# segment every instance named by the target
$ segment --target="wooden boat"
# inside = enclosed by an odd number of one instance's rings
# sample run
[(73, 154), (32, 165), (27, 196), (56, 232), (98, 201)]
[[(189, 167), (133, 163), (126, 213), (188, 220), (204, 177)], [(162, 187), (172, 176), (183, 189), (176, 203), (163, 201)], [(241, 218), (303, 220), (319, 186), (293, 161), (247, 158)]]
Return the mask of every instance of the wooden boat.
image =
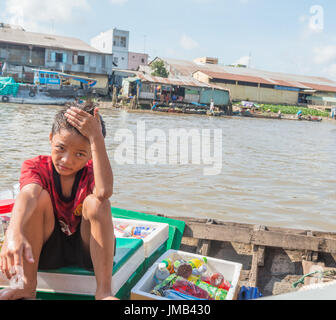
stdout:
[[(276, 299), (276, 296), (292, 292), (296, 292), (305, 286), (328, 281), (336, 280), (336, 233), (307, 230), (291, 229), (225, 222), (210, 219), (176, 218), (185, 221), (186, 225), (181, 243), (181, 250), (188, 251), (204, 255), (241, 263), (243, 267), (240, 279), (240, 286), (257, 287), (264, 297), (271, 296)], [(311, 273), (315, 270), (321, 271), (303, 279), (304, 275)]]
[[(226, 222), (210, 219), (199, 219), (187, 217), (167, 217), (159, 214), (135, 212), (116, 208), (112, 208), (113, 217), (165, 223), (169, 223), (169, 237), (165, 250), (173, 249), (243, 264), (239, 283), (240, 287), (247, 287), (258, 288), (264, 298), (276, 299), (283, 294), (294, 294), (298, 293), (306, 287), (315, 283), (322, 283), (335, 280), (336, 271), (336, 233), (262, 226), (231, 222)], [(81, 288), (94, 290), (94, 278), (92, 274), (88, 275), (82, 270), (67, 269), (57, 273), (57, 278), (48, 278), (49, 284), (59, 285), (63, 282), (77, 281), (69, 278), (71, 274), (76, 276), (81, 283)], [(50, 288), (46, 290), (38, 290), (38, 299), (94, 299), (93, 294), (76, 294)], [(132, 286), (123, 289), (119, 297), (123, 299), (129, 299)], [(151, 265), (147, 265), (145, 270), (135, 272), (137, 282)], [(159, 258), (163, 252), (158, 252), (155, 258)], [(325, 299), (332, 298), (326, 292)], [(311, 276), (304, 277), (307, 273)]]

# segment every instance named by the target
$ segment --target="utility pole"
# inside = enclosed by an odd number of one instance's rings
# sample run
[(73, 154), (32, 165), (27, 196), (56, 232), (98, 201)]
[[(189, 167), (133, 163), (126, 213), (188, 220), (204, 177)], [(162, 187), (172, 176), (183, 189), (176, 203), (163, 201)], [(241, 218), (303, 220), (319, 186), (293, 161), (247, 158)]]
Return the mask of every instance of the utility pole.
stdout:
[(252, 55), (251, 50), (249, 54), (248, 68), (251, 68)]
[(144, 55), (146, 52), (146, 35), (144, 35)]

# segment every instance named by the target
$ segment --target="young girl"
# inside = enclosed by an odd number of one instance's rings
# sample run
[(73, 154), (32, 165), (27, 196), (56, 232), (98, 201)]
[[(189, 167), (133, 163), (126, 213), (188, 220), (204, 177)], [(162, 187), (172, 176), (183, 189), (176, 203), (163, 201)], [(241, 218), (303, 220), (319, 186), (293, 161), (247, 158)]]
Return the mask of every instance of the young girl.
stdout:
[(25, 161), (22, 166), (20, 181), (20, 192), (15, 202), (10, 223), (0, 255), (0, 269), (9, 279), (24, 269), (24, 287), (19, 289), (6, 288), (0, 291), (0, 300), (9, 300), (25, 298), (36, 298), (37, 269), (53, 269), (73, 265), (94, 270), (97, 286), (95, 299), (115, 299), (111, 293), (111, 283), (115, 242), (109, 198), (113, 195), (113, 174), (107, 154), (104, 139), (106, 132), (104, 122), (99, 114), (99, 110), (90, 101), (83, 104), (74, 103), (56, 114), (50, 135), (51, 156), (40, 156)]

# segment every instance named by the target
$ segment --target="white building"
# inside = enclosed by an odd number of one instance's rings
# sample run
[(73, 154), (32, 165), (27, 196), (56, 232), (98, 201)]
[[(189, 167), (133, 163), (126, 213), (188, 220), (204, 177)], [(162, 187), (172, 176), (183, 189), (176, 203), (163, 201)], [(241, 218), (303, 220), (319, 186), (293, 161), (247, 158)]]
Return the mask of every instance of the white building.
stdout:
[(90, 40), (91, 46), (102, 52), (106, 53), (113, 54), (113, 67), (120, 69), (128, 69), (129, 45), (129, 31), (121, 30), (116, 28), (101, 33), (95, 37)]

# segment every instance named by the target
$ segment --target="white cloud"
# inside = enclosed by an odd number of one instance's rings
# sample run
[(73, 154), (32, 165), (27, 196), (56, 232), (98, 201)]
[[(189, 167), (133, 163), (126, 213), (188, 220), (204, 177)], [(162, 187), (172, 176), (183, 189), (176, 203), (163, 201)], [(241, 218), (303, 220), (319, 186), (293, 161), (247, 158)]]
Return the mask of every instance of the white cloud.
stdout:
[(180, 44), (183, 49), (190, 50), (197, 48), (199, 46), (198, 42), (197, 42), (190, 37), (185, 34), (183, 34), (180, 38)]
[(241, 64), (241, 65), (245, 65), (249, 66), (250, 61), (250, 57), (248, 56), (244, 56), (240, 57), (236, 62), (235, 60), (234, 65)]
[(4, 10), (1, 13), (1, 17), (5, 22), (22, 26), (28, 31), (46, 32), (46, 26), (50, 26), (51, 23), (58, 24), (71, 22), (74, 18), (79, 16), (79, 12), (82, 14), (89, 9), (88, 0), (70, 0), (72, 1), (64, 0), (51, 1), (41, 0), (5, 0)]
[(326, 45), (328, 46), (321, 47), (317, 47), (313, 49), (314, 57), (314, 62), (318, 64), (328, 64), (334, 62), (335, 64), (336, 60), (336, 45)]

